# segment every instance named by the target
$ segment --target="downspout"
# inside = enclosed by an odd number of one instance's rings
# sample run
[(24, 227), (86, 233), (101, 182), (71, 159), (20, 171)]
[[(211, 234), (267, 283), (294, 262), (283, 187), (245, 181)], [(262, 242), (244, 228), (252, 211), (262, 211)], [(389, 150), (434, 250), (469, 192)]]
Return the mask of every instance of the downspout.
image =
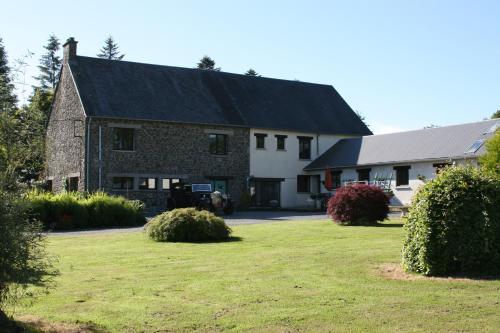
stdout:
[(91, 123), (92, 117), (88, 117), (87, 128), (87, 151), (86, 170), (86, 191), (89, 192), (90, 190), (90, 177), (89, 179), (90, 171), (90, 133)]
[(102, 184), (102, 143), (102, 127), (103, 126), (99, 125), (99, 165), (98, 182), (98, 186), (99, 190), (101, 190)]
[(317, 133), (316, 136), (316, 157), (319, 157), (319, 133)]

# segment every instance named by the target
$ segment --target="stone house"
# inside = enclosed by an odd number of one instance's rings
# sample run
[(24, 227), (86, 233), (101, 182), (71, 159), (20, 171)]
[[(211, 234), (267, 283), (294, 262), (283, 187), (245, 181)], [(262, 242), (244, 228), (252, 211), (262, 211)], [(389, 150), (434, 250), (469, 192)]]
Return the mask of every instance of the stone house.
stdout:
[(142, 200), (150, 211), (164, 211), (171, 184), (181, 181), (191, 183), (212, 183), (217, 190), (230, 193), (238, 203), (243, 193), (250, 193), (255, 206), (301, 207), (306, 205), (312, 193), (321, 191), (321, 170), (309, 172), (302, 169), (343, 138), (371, 135), (370, 131), (332, 86), (212, 71), (91, 58), (77, 55), (77, 42), (71, 37), (64, 45), (63, 64), (48, 123), (46, 145), (47, 163), (46, 172), (48, 185), (55, 193), (65, 189), (73, 191), (102, 191)]

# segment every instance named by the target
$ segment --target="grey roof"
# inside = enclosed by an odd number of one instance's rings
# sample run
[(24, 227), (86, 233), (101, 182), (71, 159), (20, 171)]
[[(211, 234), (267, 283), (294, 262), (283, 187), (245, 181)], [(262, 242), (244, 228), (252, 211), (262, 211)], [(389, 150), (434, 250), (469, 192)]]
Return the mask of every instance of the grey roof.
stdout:
[(485, 121), (442, 127), (379, 135), (366, 136), (355, 138), (342, 139), (323, 154), (306, 166), (303, 170), (316, 170), (328, 168), (335, 168), (384, 164), (395, 164), (403, 162), (426, 160), (445, 160), (451, 158), (458, 158), (477, 157), (485, 152), (485, 148), (482, 144), (477, 151), (470, 153), (465, 153), (476, 140), (486, 140), (494, 134), (486, 132), (496, 124), (500, 124), (500, 118)]
[(231, 73), (118, 61), (78, 56), (69, 61), (69, 63), (87, 115), (91, 116), (176, 122), (230, 125), (247, 127), (292, 130), (304, 132), (362, 135), (372, 134), (369, 130), (332, 86), (235, 74)]

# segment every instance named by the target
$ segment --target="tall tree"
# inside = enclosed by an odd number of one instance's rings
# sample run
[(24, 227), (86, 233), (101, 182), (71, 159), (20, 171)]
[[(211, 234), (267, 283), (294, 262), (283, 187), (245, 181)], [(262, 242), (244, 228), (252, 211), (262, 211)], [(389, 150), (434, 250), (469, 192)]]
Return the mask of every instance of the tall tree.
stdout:
[(50, 89), (54, 90), (57, 84), (58, 80), (58, 76), (61, 66), (62, 61), (59, 55), (58, 57), (58, 52), (60, 48), (60, 43), (58, 39), (55, 35), (51, 35), (48, 40), (47, 45), (43, 47), (46, 49), (46, 53), (42, 56), (40, 60), (40, 64), (38, 67), (41, 73), (36, 79), (39, 81), (40, 87), (45, 90)]
[(250, 68), (246, 73), (245, 71), (245, 75), (252, 76), (262, 76), (258, 74), (254, 69)]
[(118, 45), (114, 40), (112, 36), (109, 36), (104, 42), (104, 46), (101, 48), (100, 53), (96, 55), (100, 58), (111, 60), (121, 60), (124, 58), (125, 54), (120, 54)]
[(8, 111), (14, 108), (16, 102), (16, 98), (14, 94), (14, 86), (12, 82), (10, 77), (11, 73), (8, 64), (7, 54), (3, 44), (2, 38), (0, 38), (0, 113)]
[(220, 67), (216, 68), (215, 65), (215, 61), (211, 58), (208, 56), (206, 55), (202, 57), (198, 63), (197, 66), (198, 69), (207, 70), (220, 71), (221, 69)]
[(491, 119), (500, 118), (500, 110), (497, 110), (491, 117)]
[(490, 174), (500, 178), (500, 129), (495, 132), (495, 133), (486, 143), (486, 153), (480, 157), (480, 164), (485, 172), (490, 173)]

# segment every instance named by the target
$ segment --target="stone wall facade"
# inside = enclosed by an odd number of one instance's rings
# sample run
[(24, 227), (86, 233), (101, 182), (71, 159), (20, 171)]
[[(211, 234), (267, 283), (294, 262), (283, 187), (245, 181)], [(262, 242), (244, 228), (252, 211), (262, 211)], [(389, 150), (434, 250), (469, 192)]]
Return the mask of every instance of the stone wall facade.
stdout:
[[(100, 189), (106, 192), (144, 201), (148, 212), (166, 211), (167, 198), (170, 191), (162, 189), (162, 178), (181, 179), (188, 183), (206, 183), (217, 178), (227, 180), (228, 190), (235, 202), (239, 202), (241, 194), (246, 190), (249, 173), (249, 129), (229, 126), (186, 124), (146, 121), (91, 118), (89, 139), (89, 190), (94, 191)], [(123, 151), (113, 150), (113, 132), (114, 128), (132, 128), (134, 132), (134, 151)], [(227, 134), (227, 155), (212, 155), (209, 150), (209, 134)], [(134, 186), (132, 190), (121, 190), (113, 189), (113, 177), (134, 177)], [(157, 179), (157, 190), (138, 190), (138, 182), (141, 177)]]
[(62, 191), (65, 187), (65, 182), (72, 177), (77, 181), (77, 188), (80, 192), (85, 189), (85, 116), (83, 108), (79, 98), (77, 90), (67, 64), (65, 61), (57, 90), (54, 99), (53, 105), (48, 124), (46, 139), (46, 177), (52, 184), (53, 191), (58, 192)]

